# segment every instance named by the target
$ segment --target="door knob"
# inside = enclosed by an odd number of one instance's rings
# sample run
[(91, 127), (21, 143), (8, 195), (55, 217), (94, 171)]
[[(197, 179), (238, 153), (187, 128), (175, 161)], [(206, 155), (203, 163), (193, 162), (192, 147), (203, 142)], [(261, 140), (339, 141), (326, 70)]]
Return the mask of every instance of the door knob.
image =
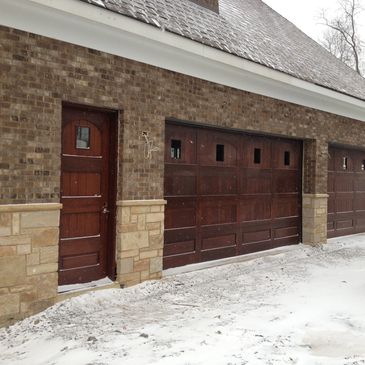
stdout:
[(109, 211), (108, 208), (106, 204), (103, 206), (102, 213), (103, 214), (107, 214), (111, 211)]

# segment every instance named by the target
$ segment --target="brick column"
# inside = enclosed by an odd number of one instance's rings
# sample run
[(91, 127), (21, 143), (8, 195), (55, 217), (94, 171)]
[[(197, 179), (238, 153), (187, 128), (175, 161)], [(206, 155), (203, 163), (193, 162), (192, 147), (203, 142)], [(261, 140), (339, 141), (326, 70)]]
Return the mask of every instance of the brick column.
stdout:
[(117, 219), (117, 280), (123, 286), (131, 286), (142, 282), (148, 280), (161, 278), (162, 272), (163, 243), (164, 221), (164, 209), (166, 202), (165, 200), (127, 200), (118, 202)]
[(57, 295), (58, 279), (58, 261), (59, 215), (62, 204), (44, 203), (46, 204), (22, 204), (0, 205), (0, 326), (7, 325), (38, 312), (54, 304)]
[(304, 142), (303, 175), (302, 218), (302, 240), (304, 244), (316, 245), (326, 243), (327, 239), (327, 210), (328, 198), (327, 189), (328, 167), (328, 145), (326, 141), (316, 140), (308, 140)]

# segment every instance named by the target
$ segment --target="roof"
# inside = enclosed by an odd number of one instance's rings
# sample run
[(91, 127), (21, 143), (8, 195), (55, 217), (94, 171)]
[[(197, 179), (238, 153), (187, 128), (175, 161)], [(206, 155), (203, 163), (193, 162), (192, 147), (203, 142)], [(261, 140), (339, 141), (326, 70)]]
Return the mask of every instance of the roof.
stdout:
[(291, 23), (260, 0), (220, 0), (220, 10), (219, 14), (204, 8), (188, 0), (80, 0), (138, 20), (151, 25), (165, 31), (171, 32), (209, 46), (254, 62), (314, 84), (360, 99), (365, 101), (365, 79), (335, 57)]

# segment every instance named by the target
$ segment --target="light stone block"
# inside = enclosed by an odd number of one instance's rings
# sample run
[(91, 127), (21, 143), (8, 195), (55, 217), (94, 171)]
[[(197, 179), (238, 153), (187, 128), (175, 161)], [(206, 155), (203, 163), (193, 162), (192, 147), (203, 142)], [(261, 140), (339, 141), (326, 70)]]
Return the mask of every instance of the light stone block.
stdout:
[(12, 213), (0, 213), (0, 236), (7, 236), (11, 235)]
[(151, 274), (159, 272), (161, 272), (163, 267), (162, 257), (158, 257), (156, 258), (151, 258), (150, 261), (150, 272)]
[(0, 246), (0, 257), (9, 256), (17, 255), (16, 254), (17, 250), (16, 249), (17, 246)]
[(156, 222), (160, 222), (164, 220), (164, 213), (150, 213), (146, 215), (146, 221), (147, 223)]
[(133, 257), (131, 258), (120, 259), (119, 263), (120, 270), (119, 274), (126, 274), (133, 273), (134, 261)]
[(58, 270), (58, 263), (46, 263), (48, 264), (43, 264), (32, 266), (28, 266), (27, 269), (27, 275), (37, 275), (45, 273), (50, 273), (57, 272)]
[(27, 245), (18, 245), (17, 248), (17, 254), (19, 255), (23, 255), (30, 254), (31, 252), (31, 245), (29, 244), (25, 244)]
[(149, 241), (148, 232), (146, 231), (140, 231), (138, 232), (134, 232), (122, 233), (121, 236), (121, 249), (124, 250), (130, 250), (142, 248), (150, 246), (149, 245)]
[(0, 287), (10, 286), (17, 285), (23, 283), (26, 273), (25, 256), (8, 256), (4, 257), (0, 257)]
[(57, 228), (40, 228), (42, 229), (36, 228), (38, 229), (27, 230), (27, 233), (31, 234), (31, 242), (34, 248), (35, 247), (40, 247), (45, 246), (58, 245), (59, 241), (59, 229)]
[(25, 212), (21, 213), (21, 229), (27, 228), (31, 228), (52, 227), (59, 227), (59, 222), (60, 210), (54, 210), (52, 211), (43, 211), (29, 212)]
[(58, 261), (59, 247), (57, 246), (49, 246), (45, 247), (41, 247), (40, 252), (40, 262), (41, 264), (48, 263), (57, 263)]
[(20, 301), (19, 294), (6, 294), (8, 295), (4, 295), (0, 296), (0, 317), (7, 315), (19, 314), (20, 310)]

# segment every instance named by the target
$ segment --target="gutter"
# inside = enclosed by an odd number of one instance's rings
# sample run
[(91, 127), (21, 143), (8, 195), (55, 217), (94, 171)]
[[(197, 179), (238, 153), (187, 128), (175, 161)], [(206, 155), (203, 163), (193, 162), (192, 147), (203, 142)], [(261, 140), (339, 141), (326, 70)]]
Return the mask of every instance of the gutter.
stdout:
[(358, 120), (365, 122), (365, 101), (304, 81), (283, 73), (177, 35), (125, 16), (115, 13), (103, 8), (75, 0), (1, 0), (0, 24), (6, 26), (86, 47), (194, 77), (257, 94)]

